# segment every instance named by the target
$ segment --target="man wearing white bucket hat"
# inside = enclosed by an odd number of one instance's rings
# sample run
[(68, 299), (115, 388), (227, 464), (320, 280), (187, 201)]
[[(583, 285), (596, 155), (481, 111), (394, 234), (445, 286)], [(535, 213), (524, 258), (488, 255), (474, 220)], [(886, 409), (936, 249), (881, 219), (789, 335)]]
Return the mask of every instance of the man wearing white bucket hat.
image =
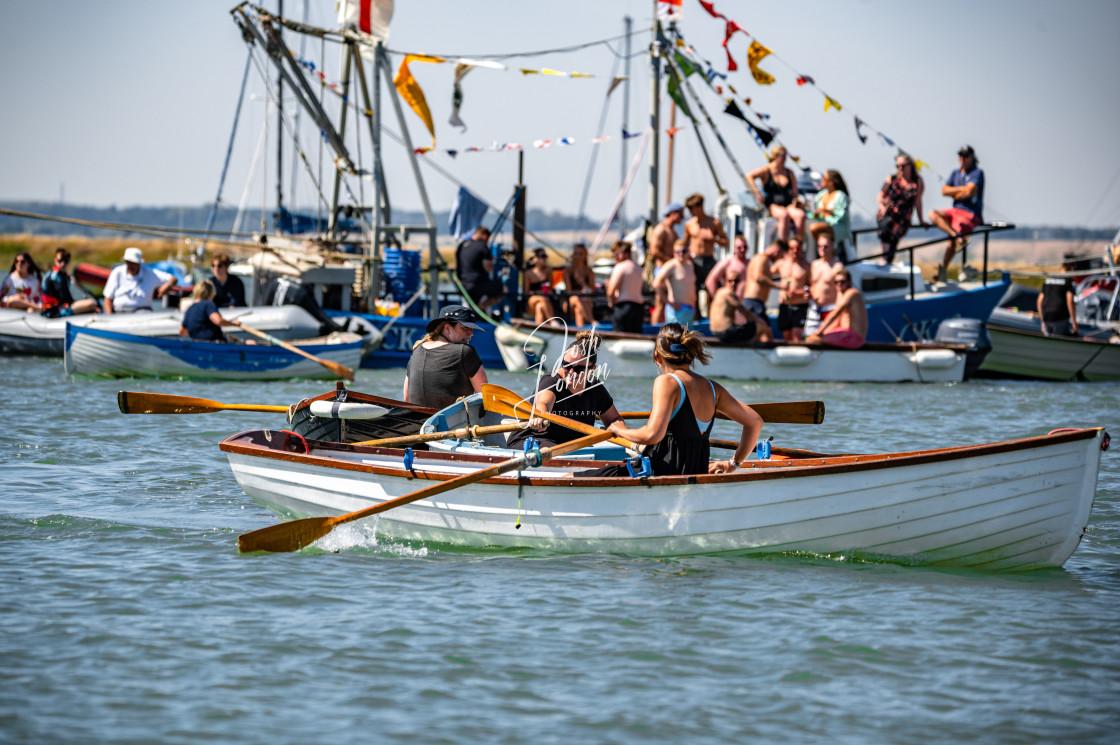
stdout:
[(114, 267), (106, 283), (103, 296), (105, 313), (152, 310), (153, 298), (157, 299), (162, 298), (175, 283), (176, 279), (173, 275), (166, 275), (144, 265), (143, 254), (139, 248), (131, 247), (125, 249), (123, 258), (124, 264)]

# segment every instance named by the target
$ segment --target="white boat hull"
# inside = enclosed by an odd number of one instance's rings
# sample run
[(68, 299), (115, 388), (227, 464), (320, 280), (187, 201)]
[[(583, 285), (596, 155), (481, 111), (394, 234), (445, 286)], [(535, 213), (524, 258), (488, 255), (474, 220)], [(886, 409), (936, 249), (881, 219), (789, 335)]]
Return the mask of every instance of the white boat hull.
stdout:
[[(1004, 443), (879, 456), (850, 456), (778, 461), (753, 461), (740, 472), (719, 476), (589, 479), (570, 479), (563, 474), (588, 466), (584, 461), (564, 461), (480, 482), (396, 508), (377, 517), (376, 532), (386, 538), (474, 547), (521, 547), (573, 553), (599, 552), (654, 556), (789, 552), (1017, 571), (1063, 564), (1077, 547), (1091, 512), (1104, 431), (1079, 430)], [(231, 437), (222, 443), (238, 483), (254, 500), (286, 517), (336, 516), (422, 489), (436, 479), (467, 473), (498, 460), (418, 452), (409, 472), (403, 467), (402, 451), (310, 443), (309, 452), (288, 452), (302, 446), (281, 432), (250, 432)]]
[[(64, 357), (66, 374), (106, 377), (144, 377), (237, 380), (265, 380), (295, 378), (335, 379), (334, 375), (321, 364), (281, 348), (268, 345), (252, 345), (194, 341), (182, 336), (172, 339), (142, 336), (74, 326), (69, 328)], [(355, 334), (335, 333), (321, 339), (293, 341), (294, 345), (319, 358), (357, 370), (362, 355), (362, 339)]]
[[(702, 370), (706, 376), (737, 380), (759, 380), (797, 382), (962, 382), (965, 373), (966, 353), (963, 349), (926, 345), (892, 345), (876, 344), (853, 350), (816, 345), (776, 345), (768, 347), (737, 347), (713, 343), (708, 348), (713, 360)], [(524, 372), (544, 356), (546, 367), (550, 369), (563, 352), (566, 337), (562, 331), (541, 328), (529, 334), (513, 327), (499, 326), (495, 337), (509, 371)], [(652, 360), (654, 341), (652, 337), (605, 333), (598, 351), (598, 364), (607, 377), (653, 377), (656, 373)], [(533, 354), (525, 354), (527, 345)]]

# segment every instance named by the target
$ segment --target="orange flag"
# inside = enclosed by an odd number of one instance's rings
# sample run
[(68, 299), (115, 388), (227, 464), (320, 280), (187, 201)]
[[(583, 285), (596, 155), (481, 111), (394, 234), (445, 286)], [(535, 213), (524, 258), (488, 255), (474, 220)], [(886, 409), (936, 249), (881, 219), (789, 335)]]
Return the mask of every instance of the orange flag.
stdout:
[(445, 61), (443, 58), (431, 56), (410, 54), (405, 56), (394, 79), (394, 84), (399, 94), (422, 120), (432, 136), (432, 147), (435, 148), (435, 137), (433, 120), (423, 92), (419, 85), (410, 72), (409, 64), (413, 61), (436, 63), (441, 63)]
[(769, 85), (774, 83), (775, 79), (772, 75), (765, 71), (760, 69), (758, 65), (763, 58), (771, 53), (771, 51), (753, 39), (748, 50), (748, 66), (756, 82), (761, 85)]

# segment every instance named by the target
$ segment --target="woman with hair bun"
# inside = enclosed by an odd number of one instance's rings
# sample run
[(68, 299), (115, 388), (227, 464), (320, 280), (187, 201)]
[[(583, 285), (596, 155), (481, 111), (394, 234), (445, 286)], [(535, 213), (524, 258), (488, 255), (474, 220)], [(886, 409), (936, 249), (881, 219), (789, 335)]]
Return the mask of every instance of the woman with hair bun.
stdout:
[[(737, 400), (721, 385), (698, 374), (691, 369), (696, 360), (706, 365), (710, 358), (700, 334), (675, 323), (664, 325), (657, 337), (653, 360), (660, 373), (654, 382), (651, 414), (646, 424), (636, 429), (628, 429), (622, 421), (608, 425), (613, 434), (646, 447), (643, 454), (649, 458), (654, 475), (689, 475), (726, 472), (738, 469), (753, 449), (762, 430), (762, 419), (750, 408)], [(710, 462), (709, 438), (717, 412), (744, 426), (739, 446), (729, 460)], [(574, 474), (578, 476), (617, 476), (628, 474), (624, 464)]]

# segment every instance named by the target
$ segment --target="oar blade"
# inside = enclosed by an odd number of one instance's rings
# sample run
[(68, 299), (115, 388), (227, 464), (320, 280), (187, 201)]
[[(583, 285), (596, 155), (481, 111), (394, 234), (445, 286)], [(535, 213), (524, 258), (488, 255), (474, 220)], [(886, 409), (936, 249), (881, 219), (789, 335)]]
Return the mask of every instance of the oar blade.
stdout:
[(151, 394), (143, 392), (125, 391), (118, 391), (118, 409), (125, 414), (187, 414), (210, 413), (222, 410), (223, 406), (215, 402), (205, 399), (164, 394)]
[(238, 549), (240, 553), (268, 552), (273, 553), (293, 552), (298, 551), (330, 533), (337, 523), (337, 519), (329, 517), (311, 517), (277, 524), (243, 534), (238, 537)]

